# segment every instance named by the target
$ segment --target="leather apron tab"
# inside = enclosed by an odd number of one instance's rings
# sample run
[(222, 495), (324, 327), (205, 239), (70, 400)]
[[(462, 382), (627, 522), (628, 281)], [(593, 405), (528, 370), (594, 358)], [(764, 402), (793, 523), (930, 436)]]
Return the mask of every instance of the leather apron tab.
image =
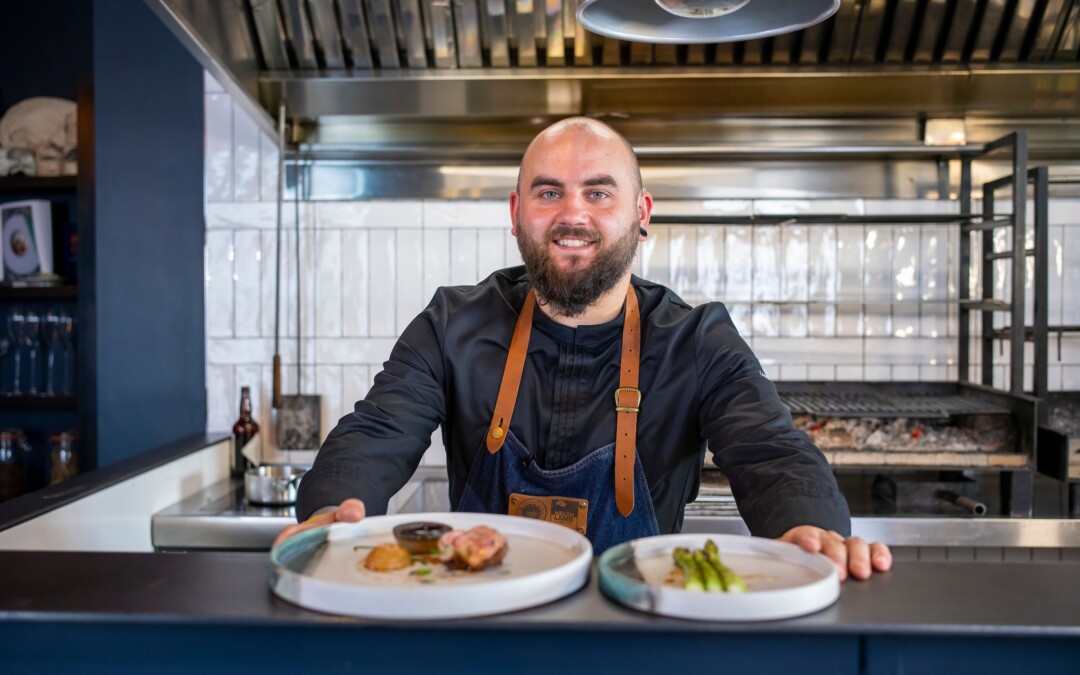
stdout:
[[(619, 386), (614, 393), (617, 418), (614, 476), (617, 509), (625, 518), (634, 510), (634, 473), (636, 446), (636, 427), (642, 396), (638, 388), (640, 352), (640, 315), (637, 298), (633, 286), (629, 285), (627, 290), (621, 352)], [(530, 289), (515, 326), (491, 423), (486, 436), (486, 448), (493, 454), (499, 451), (505, 441), (516, 402), (531, 333), (533, 316), (536, 303), (535, 292)]]
[(486, 445), (489, 453), (495, 453), (501, 448), (505, 440), (515, 406), (531, 334), (533, 315), (536, 303), (534, 290), (530, 289), (518, 318), (512, 338), (493, 416), (486, 438)]
[(583, 499), (553, 496), (539, 496), (516, 493), (510, 493), (508, 501), (508, 514), (523, 517), (546, 521), (566, 526), (585, 536), (588, 519), (588, 501)]

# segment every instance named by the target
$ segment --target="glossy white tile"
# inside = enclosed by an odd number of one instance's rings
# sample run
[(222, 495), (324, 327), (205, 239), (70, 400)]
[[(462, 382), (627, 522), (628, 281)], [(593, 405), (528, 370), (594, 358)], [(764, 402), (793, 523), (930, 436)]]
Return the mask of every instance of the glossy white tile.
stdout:
[(235, 256), (233, 231), (211, 231), (206, 233), (206, 260), (205, 277), (207, 336), (212, 337), (225, 337), (234, 335), (234, 260)]
[(764, 199), (753, 201), (752, 209), (754, 214), (767, 215), (806, 215), (810, 214), (823, 215), (860, 215), (864, 212), (863, 199)]
[(857, 339), (815, 338), (803, 338), (799, 339), (781, 338), (753, 337), (751, 345), (759, 358), (769, 358), (779, 363), (816, 365), (857, 364), (862, 363), (862, 341)]
[(893, 274), (892, 259), (893, 255), (892, 226), (866, 225), (864, 233), (864, 281), (863, 296), (866, 301), (890, 301), (893, 296)]
[(260, 230), (236, 230), (234, 239), (235, 245), (234, 276), (235, 302), (235, 336), (240, 337), (256, 337), (262, 335), (262, 291), (263, 269), (262, 234)]
[(780, 272), (781, 281), (780, 300), (785, 301), (795, 301), (804, 302), (809, 299), (809, 277), (811, 261), (808, 226), (799, 225), (780, 226), (780, 237), (781, 261)]
[[(234, 338), (210, 338), (208, 342), (207, 357), (208, 363), (215, 365), (230, 365), (271, 363), (273, 354), (273, 338)], [(285, 354), (281, 357), (285, 360)]]
[(808, 379), (808, 367), (804, 364), (785, 364), (781, 363), (779, 370), (779, 379), (782, 380), (804, 381)]
[(232, 99), (226, 94), (206, 94), (205, 101), (205, 184), (207, 201), (231, 201), (233, 197)]
[(355, 364), (381, 366), (389, 356), (397, 338), (397, 336), (381, 338), (319, 338), (315, 340), (315, 357), (318, 363), (344, 365)]
[(806, 325), (807, 335), (813, 337), (831, 337), (837, 335), (837, 306), (833, 304), (811, 304), (807, 305)]
[(780, 240), (780, 228), (776, 226), (758, 226), (753, 228), (753, 267), (751, 271), (752, 287), (752, 299), (756, 301), (776, 302), (781, 299)]
[[(450, 229), (450, 250), (451, 262), (449, 282), (453, 285), (464, 285), (475, 284), (481, 277), (478, 256), (478, 231), (474, 228)], [(485, 265), (482, 276), (489, 274), (493, 269)]]
[(259, 188), (261, 201), (265, 202), (276, 203), (279, 188), (278, 179), (279, 174), (278, 169), (279, 155), (275, 140), (264, 133), (260, 133), (259, 138), (260, 168)]
[(315, 205), (316, 213), (316, 227), (332, 229), (371, 228), (383, 229), (400, 228), (415, 229), (423, 227), (423, 209), (420, 202), (412, 201), (378, 200), (362, 202), (319, 202)]
[(315, 271), (315, 325), (314, 334), (321, 337), (339, 336), (343, 334), (344, 280), (342, 236), (342, 230), (319, 230), (315, 233), (316, 243), (317, 263)]
[(865, 243), (863, 226), (837, 226), (836, 231), (837, 238), (836, 247), (836, 299), (847, 301), (861, 301), (863, 297), (863, 287), (864, 251)]
[(373, 228), (370, 232), (370, 254), (371, 258), (370, 289), (370, 334), (374, 337), (389, 337), (397, 335), (396, 324), (396, 306), (394, 296), (397, 279), (396, 268), (397, 256), (395, 230)]
[(400, 229), (396, 231), (397, 239), (397, 283), (395, 289), (395, 310), (396, 334), (400, 335), (417, 314), (423, 310), (430, 298), (424, 297), (423, 242), (423, 229)]
[(477, 281), (487, 277), (493, 271), (507, 267), (505, 252), (505, 234), (504, 230), (488, 229), (482, 229), (477, 232), (478, 274)]
[(824, 364), (820, 365), (808, 365), (806, 379), (812, 381), (832, 381), (836, 379), (836, 366), (831, 364)]
[(724, 301), (730, 303), (751, 301), (753, 294), (753, 229), (745, 226), (733, 226), (725, 228), (724, 259)]
[(463, 228), (472, 230), (480, 228), (489, 229), (510, 228), (511, 218), (508, 201), (425, 200), (422, 204), (423, 212), (423, 227), (428, 228)]
[(808, 228), (807, 296), (812, 300), (835, 300), (837, 296), (838, 270), (838, 251), (837, 228), (831, 225), (819, 225)]
[(351, 410), (351, 403), (346, 403), (343, 397), (343, 367), (335, 365), (333, 366), (320, 366), (315, 369), (315, 391), (321, 396), (320, 419), (320, 446), (328, 433), (347, 410)]
[(651, 225), (649, 229), (649, 237), (639, 245), (637, 259), (638, 267), (635, 273), (647, 279), (666, 285), (670, 285), (670, 276), (671, 272), (669, 243), (670, 239), (670, 226)]
[(1061, 317), (1062, 323), (1070, 325), (1080, 325), (1080, 270), (1080, 228), (1069, 227), (1064, 229), (1064, 244), (1062, 256), (1063, 262), (1063, 289), (1069, 289), (1063, 305)]
[(233, 175), (234, 197), (235, 201), (256, 201), (260, 199), (261, 175), (260, 137), (262, 133), (251, 117), (242, 106), (233, 105)]
[(342, 315), (341, 320), (343, 336), (365, 336), (369, 334), (369, 325), (371, 294), (370, 296), (371, 283), (370, 279), (371, 257), (369, 253), (369, 231), (348, 230), (341, 233), (342, 249)]
[(685, 300), (689, 296), (696, 294), (696, 228), (689, 226), (670, 226), (669, 231), (669, 240), (668, 249), (670, 287), (678, 295)]
[(785, 304), (779, 305), (780, 317), (780, 335), (783, 337), (806, 337), (808, 334), (808, 306), (805, 304)]
[(700, 303), (718, 300), (724, 297), (724, 228), (720, 226), (698, 226), (696, 230), (696, 249), (695, 253), (696, 265), (696, 285), (691, 295), (693, 299), (687, 298), (688, 302), (695, 305)]
[(422, 295), (426, 303), (430, 300), (438, 288), (450, 284), (450, 229), (424, 229), (423, 234), (423, 290)]
[(779, 319), (780, 321), (779, 309), (776, 304), (768, 303), (757, 303), (752, 306), (751, 312), (752, 332), (754, 336), (769, 337), (778, 337), (780, 333)]

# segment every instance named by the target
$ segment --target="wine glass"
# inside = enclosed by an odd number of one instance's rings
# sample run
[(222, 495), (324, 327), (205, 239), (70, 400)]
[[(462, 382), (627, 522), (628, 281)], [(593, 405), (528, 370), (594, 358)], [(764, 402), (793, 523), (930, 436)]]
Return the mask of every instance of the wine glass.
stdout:
[(21, 360), (21, 353), (26, 337), (26, 318), (20, 308), (14, 307), (8, 315), (7, 323), (8, 333), (12, 341), (12, 346), (14, 351), (12, 389), (7, 393), (17, 396), (22, 393), (21, 380), (22, 371)]
[(61, 332), (62, 378), (61, 394), (70, 395), (74, 394), (75, 378), (75, 318), (66, 312), (61, 312), (60, 317)]
[(41, 318), (37, 313), (31, 310), (26, 312), (25, 317), (26, 334), (25, 339), (25, 344), (28, 348), (29, 353), (28, 390), (28, 395), (35, 396), (40, 393), (38, 388), (39, 382), (37, 362), (38, 362), (39, 340), (41, 332)]
[(61, 337), (64, 329), (61, 317), (54, 309), (50, 308), (46, 312), (44, 316), (43, 341), (46, 346), (46, 378), (44, 395), (53, 397), (56, 393), (56, 360), (57, 352), (61, 347)]

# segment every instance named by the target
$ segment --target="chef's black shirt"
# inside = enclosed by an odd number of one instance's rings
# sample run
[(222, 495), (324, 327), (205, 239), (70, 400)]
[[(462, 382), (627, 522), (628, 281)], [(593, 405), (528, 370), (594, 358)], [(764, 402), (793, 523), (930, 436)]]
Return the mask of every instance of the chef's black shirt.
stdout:
[[(729, 480), (740, 512), (753, 535), (777, 537), (796, 525), (809, 524), (849, 534), (850, 515), (825, 458), (804, 433), (793, 428), (790, 415), (720, 302), (691, 308), (665, 286), (632, 277), (641, 312), (640, 405), (637, 427), (637, 450), (653, 500), (660, 534), (680, 531), (685, 504), (696, 498), (706, 446), (712, 449), (714, 462)], [(441, 427), (446, 452), (451, 504), (457, 504), (477, 452), (486, 452), (485, 443), (514, 327), (530, 285), (523, 266), (496, 272), (478, 285), (440, 288), (426, 309), (405, 329), (368, 394), (330, 433), (299, 488), (297, 516), (302, 521), (321, 507), (335, 505), (352, 496), (364, 500), (369, 515), (384, 514), (388, 501), (413, 475), (436, 428)], [(601, 325), (567, 327), (537, 311), (510, 429), (546, 470), (566, 467), (615, 440), (614, 390), (618, 387), (623, 315)]]

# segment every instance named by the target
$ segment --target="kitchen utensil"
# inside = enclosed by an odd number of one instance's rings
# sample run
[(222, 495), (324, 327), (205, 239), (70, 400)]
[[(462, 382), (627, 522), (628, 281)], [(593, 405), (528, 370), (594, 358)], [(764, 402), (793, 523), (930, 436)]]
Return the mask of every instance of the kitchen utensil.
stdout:
[[(407, 619), (431, 619), (489, 615), (545, 604), (574, 592), (586, 584), (592, 560), (592, 547), (586, 538), (569, 528), (544, 521), (504, 515), (462, 512), (458, 513), (428, 513), (370, 517), (356, 523), (339, 523), (298, 533), (271, 549), (271, 586), (277, 595), (298, 605), (317, 611), (374, 618)], [(450, 571), (437, 562), (390, 572), (375, 572), (364, 567), (363, 562), (373, 546), (394, 541), (393, 527), (415, 521), (435, 521), (461, 530), (484, 524), (499, 531), (507, 541), (507, 552), (501, 564), (478, 572)], [(432, 571), (414, 575), (424, 568)]]
[(301, 189), (301, 172), (297, 166), (297, 179), (294, 194), (295, 224), (297, 364), (296, 395), (283, 396), (281, 392), (281, 364), (279, 348), (280, 336), (280, 308), (282, 237), (282, 212), (285, 177), (284, 153), (285, 109), (283, 101), (279, 108), (279, 177), (277, 197), (277, 249), (275, 279), (275, 351), (273, 359), (273, 384), (272, 405), (277, 411), (276, 439), (278, 448), (283, 450), (314, 449), (319, 448), (321, 432), (321, 398), (317, 395), (302, 395), (302, 368), (301, 297), (299, 204)]
[[(603, 592), (615, 601), (641, 611), (680, 618), (714, 621), (749, 621), (778, 619), (804, 615), (823, 609), (836, 601), (840, 592), (840, 582), (834, 564), (823, 555), (809, 553), (792, 544), (769, 539), (733, 535), (680, 534), (641, 538), (612, 547), (601, 555), (598, 564), (600, 586)], [(672, 551), (679, 546), (700, 550), (710, 538), (718, 545), (722, 561), (747, 581), (748, 591), (740, 593), (688, 591), (670, 581), (674, 564)]]
[(245, 495), (248, 501), (254, 504), (265, 505), (290, 505), (295, 503), (298, 486), (306, 470), (301, 468), (286, 464), (267, 464), (261, 466), (248, 469), (244, 476)]

